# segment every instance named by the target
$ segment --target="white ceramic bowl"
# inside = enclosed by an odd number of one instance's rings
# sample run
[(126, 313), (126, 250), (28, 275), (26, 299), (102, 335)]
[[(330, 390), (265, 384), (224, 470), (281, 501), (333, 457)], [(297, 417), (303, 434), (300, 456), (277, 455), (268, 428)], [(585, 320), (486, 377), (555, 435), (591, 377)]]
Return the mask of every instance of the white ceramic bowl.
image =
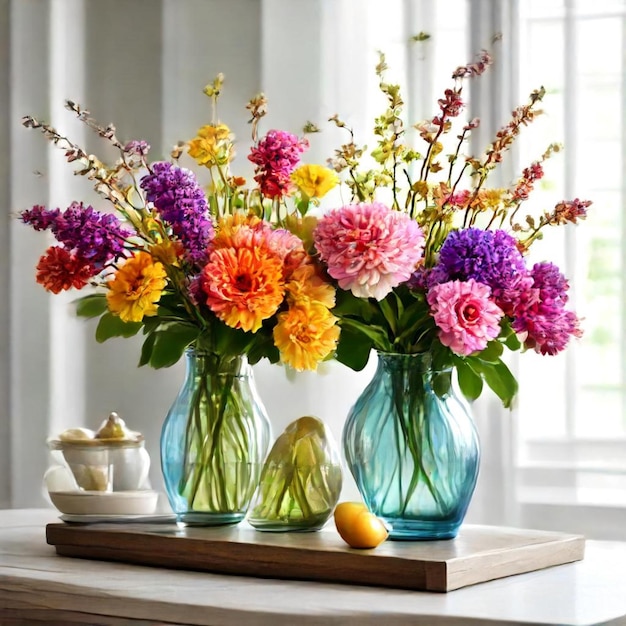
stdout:
[(158, 492), (151, 490), (108, 492), (96, 491), (52, 491), (48, 493), (53, 504), (61, 513), (69, 515), (149, 515), (154, 514), (157, 506)]

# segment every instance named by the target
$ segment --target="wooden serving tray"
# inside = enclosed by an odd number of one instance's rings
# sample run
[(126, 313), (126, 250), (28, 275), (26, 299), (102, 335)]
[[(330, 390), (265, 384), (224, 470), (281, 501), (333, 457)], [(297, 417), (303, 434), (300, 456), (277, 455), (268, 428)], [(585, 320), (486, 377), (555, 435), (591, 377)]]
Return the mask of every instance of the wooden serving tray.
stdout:
[(582, 536), (508, 528), (464, 525), (456, 539), (425, 542), (387, 541), (374, 550), (349, 549), (333, 528), (311, 533), (270, 533), (257, 531), (245, 523), (235, 526), (205, 528), (193, 527), (180, 528), (173, 524), (105, 524), (83, 525), (56, 523), (46, 526), (47, 542), (55, 547), (58, 554), (63, 556), (116, 561), (133, 564), (241, 575), (381, 586), (406, 589), (445, 592), (482, 582), (583, 559), (585, 541)]

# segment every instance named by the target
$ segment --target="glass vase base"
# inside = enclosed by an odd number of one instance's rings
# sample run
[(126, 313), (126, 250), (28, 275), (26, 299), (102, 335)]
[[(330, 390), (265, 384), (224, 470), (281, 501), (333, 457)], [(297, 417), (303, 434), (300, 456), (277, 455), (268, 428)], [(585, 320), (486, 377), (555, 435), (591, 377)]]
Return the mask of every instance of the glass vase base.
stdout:
[(461, 523), (459, 522), (435, 521), (429, 521), (398, 519), (385, 517), (381, 517), (388, 527), (389, 531), (389, 539), (399, 541), (427, 541), (452, 539), (457, 536)]
[(305, 520), (289, 521), (248, 519), (248, 521), (257, 531), (278, 533), (283, 532), (314, 532), (319, 530), (325, 525), (329, 518), (328, 513), (322, 516)]
[(245, 517), (245, 513), (221, 513), (199, 512), (176, 513), (177, 523), (187, 526), (213, 526), (232, 525), (241, 522)]

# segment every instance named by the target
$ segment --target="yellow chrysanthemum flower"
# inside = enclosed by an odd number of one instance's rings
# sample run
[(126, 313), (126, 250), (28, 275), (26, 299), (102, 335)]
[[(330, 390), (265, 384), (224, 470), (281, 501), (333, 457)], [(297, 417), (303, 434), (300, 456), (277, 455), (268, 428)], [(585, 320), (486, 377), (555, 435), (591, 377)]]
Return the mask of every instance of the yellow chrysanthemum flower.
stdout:
[(109, 310), (117, 315), (125, 322), (139, 322), (146, 316), (151, 316), (157, 314), (157, 304), (166, 285), (166, 273), (163, 265), (159, 261), (155, 262), (150, 254), (146, 252), (138, 252), (127, 260), (117, 271), (114, 276), (107, 284), (109, 290), (106, 296)]
[(299, 167), (292, 173), (291, 178), (293, 182), (303, 194), (310, 198), (321, 198), (337, 185), (339, 181), (337, 174), (332, 170), (324, 166), (313, 164), (307, 164)]
[(313, 265), (302, 265), (294, 270), (286, 287), (290, 297), (296, 305), (305, 302), (316, 302), (322, 304), (329, 309), (335, 306), (335, 288), (324, 280), (318, 273)]
[(193, 158), (201, 165), (209, 167), (216, 165), (224, 165), (231, 161), (234, 156), (234, 150), (230, 131), (229, 127), (224, 124), (207, 125), (200, 128), (196, 137), (189, 142), (188, 147), (188, 153)]
[(280, 352), (281, 360), (298, 371), (305, 370), (316, 370), (319, 362), (328, 357), (336, 348), (340, 330), (336, 323), (337, 319), (326, 307), (318, 303), (302, 304), (290, 307), (286, 312), (277, 315), (278, 322), (273, 331), (274, 342)]

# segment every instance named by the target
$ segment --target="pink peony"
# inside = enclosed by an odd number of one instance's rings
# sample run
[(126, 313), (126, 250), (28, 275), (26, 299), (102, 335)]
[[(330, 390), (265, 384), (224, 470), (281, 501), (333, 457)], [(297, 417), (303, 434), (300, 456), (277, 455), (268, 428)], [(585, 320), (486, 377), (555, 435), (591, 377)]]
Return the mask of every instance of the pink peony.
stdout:
[(439, 329), (439, 338), (442, 344), (449, 347), (456, 354), (466, 356), (484, 349), (489, 341), (497, 337), (500, 332), (499, 322), (503, 315), (502, 310), (490, 299), (491, 291), (490, 287), (469, 278), (466, 282), (456, 280), (436, 285), (430, 291), (427, 298), (432, 315)]
[(380, 203), (363, 204), (345, 206), (331, 211), (320, 220), (314, 233), (315, 246), (322, 260), (326, 262), (328, 273), (337, 280), (341, 289), (350, 290), (356, 297), (383, 299), (392, 289), (410, 278), (423, 254), (424, 235), (417, 223), (404, 213), (393, 210)]

